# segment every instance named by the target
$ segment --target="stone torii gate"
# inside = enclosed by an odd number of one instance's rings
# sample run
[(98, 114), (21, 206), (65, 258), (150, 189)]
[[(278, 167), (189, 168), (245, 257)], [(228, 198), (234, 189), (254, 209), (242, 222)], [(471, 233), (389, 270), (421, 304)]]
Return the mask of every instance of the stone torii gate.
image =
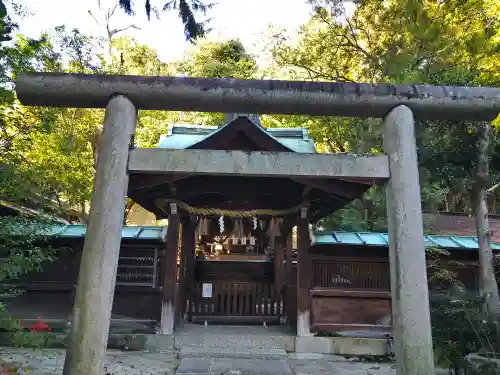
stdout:
[[(16, 88), (19, 99), (24, 105), (91, 108), (106, 108), (101, 150), (97, 164), (90, 215), (81, 264), (75, 303), (71, 336), (64, 368), (65, 375), (102, 375), (109, 328), (129, 172), (140, 172), (282, 177), (370, 178), (388, 180), (389, 243), (394, 336), (398, 375), (430, 375), (434, 371), (422, 220), (416, 146), (414, 132), (414, 119), (437, 119), (487, 121), (494, 119), (500, 111), (500, 90), (492, 88), (476, 88), (415, 85), (377, 85), (359, 84), (158, 77), (80, 75), (45, 73), (24, 73), (17, 77)], [(358, 117), (376, 117), (385, 119), (384, 156), (358, 157), (332, 154), (306, 155), (287, 153), (247, 153), (239, 151), (139, 149), (132, 147), (138, 109), (287, 114)], [(308, 322), (302, 322), (298, 330), (299, 335), (308, 335)], [(173, 322), (166, 321), (167, 330), (171, 330)], [(163, 306), (166, 312), (174, 306)]]

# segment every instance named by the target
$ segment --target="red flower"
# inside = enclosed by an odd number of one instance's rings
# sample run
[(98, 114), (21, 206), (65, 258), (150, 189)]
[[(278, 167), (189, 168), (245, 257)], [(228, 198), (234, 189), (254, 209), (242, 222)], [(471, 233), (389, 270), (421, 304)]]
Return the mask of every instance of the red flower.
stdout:
[(32, 325), (31, 330), (32, 332), (45, 331), (50, 331), (51, 329), (42, 321), (40, 317), (37, 317), (36, 321), (37, 322)]

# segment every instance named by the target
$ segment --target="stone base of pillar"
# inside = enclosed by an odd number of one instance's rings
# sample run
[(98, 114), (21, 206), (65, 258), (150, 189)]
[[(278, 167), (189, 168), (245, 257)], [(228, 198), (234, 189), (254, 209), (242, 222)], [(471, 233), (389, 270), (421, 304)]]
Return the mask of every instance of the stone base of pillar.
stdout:
[(312, 336), (311, 332), (310, 331), (310, 311), (307, 310), (302, 312), (298, 312), (297, 317), (297, 336), (300, 337), (307, 337)]
[(160, 334), (173, 334), (174, 328), (174, 313), (175, 315), (174, 307), (172, 303), (167, 301), (162, 303), (161, 319), (160, 326)]

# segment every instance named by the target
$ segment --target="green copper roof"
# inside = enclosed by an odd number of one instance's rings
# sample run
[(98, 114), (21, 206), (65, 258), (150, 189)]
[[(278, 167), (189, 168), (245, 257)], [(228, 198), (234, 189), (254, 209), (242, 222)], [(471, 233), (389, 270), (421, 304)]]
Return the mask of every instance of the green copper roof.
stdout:
[[(316, 232), (315, 235), (316, 244), (329, 245), (379, 246), (388, 247), (388, 233), (364, 232), (348, 232), (334, 231), (332, 232)], [(477, 237), (471, 236), (427, 235), (424, 235), (425, 246), (430, 247), (436, 247), (450, 249), (478, 249)], [(166, 235), (166, 227), (156, 226), (124, 226), (122, 229), (122, 239), (139, 240), (154, 240), (164, 242)], [(57, 238), (83, 238), (86, 231), (86, 225), (74, 224), (72, 225), (55, 225), (47, 229), (45, 234), (49, 236), (53, 236)], [(500, 250), (500, 243), (492, 243), (493, 250)]]
[[(335, 245), (350, 245), (373, 246), (388, 246), (388, 233), (362, 232), (317, 232), (315, 235), (316, 244)], [(438, 235), (424, 235), (425, 247), (436, 247), (450, 249), (478, 249), (477, 237), (473, 236), (460, 236)], [(492, 243), (492, 249), (496, 250), (500, 250), (500, 244), (496, 243)]]
[[(181, 125), (169, 124), (167, 134), (160, 136), (160, 140), (157, 147), (161, 148), (176, 149), (185, 149), (207, 138), (222, 128), (215, 126), (191, 125)], [(260, 129), (265, 132), (286, 147), (297, 153), (315, 153), (314, 141), (308, 136), (306, 129), (298, 128), (262, 128), (258, 125), (255, 125)]]
[[(166, 232), (166, 227), (154, 226), (124, 226), (122, 229), (122, 239), (163, 241), (165, 240)], [(86, 226), (81, 224), (74, 224), (72, 225), (55, 225), (46, 229), (44, 235), (48, 236), (52, 236), (56, 238), (83, 238), (86, 232)]]

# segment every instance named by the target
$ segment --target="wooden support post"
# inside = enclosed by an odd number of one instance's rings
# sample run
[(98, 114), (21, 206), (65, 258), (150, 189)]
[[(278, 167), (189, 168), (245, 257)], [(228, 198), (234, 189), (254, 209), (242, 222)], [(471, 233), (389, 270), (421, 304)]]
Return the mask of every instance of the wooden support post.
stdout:
[(178, 248), (178, 253), (179, 261), (177, 269), (177, 273), (176, 277), (177, 287), (175, 297), (175, 306), (174, 327), (176, 327), (180, 324), (185, 308), (183, 307), (184, 291), (183, 291), (185, 279), (185, 237), (185, 228), (184, 221), (182, 217), (180, 217), (180, 224), (179, 228), (180, 232)]
[(161, 316), (160, 331), (161, 334), (173, 334), (174, 327), (177, 274), (177, 262), (180, 219), (177, 204), (170, 204), (170, 208), (168, 220), (165, 254), (163, 260), (164, 279), (163, 282), (163, 295)]
[(196, 238), (197, 218), (194, 216), (190, 216), (190, 224), (193, 235), (189, 237), (192, 242), (186, 253), (186, 281), (185, 285), (186, 289), (186, 298), (189, 304), (187, 307), (188, 309), (188, 321), (192, 321), (192, 303), (195, 287), (195, 274), (196, 258), (195, 254), (196, 250)]
[[(286, 294), (285, 299), (288, 319), (289, 323), (291, 323), (296, 314), (297, 308), (296, 304), (291, 302), (296, 300), (296, 292), (295, 288), (292, 288), (292, 280), (294, 279), (293, 270), (293, 239), (292, 228), (286, 232), (285, 243), (285, 248), (286, 266), (285, 270), (286, 274), (286, 283), (285, 281), (286, 289)], [(296, 286), (296, 277), (293, 286)]]
[(310, 335), (310, 294), (311, 276), (310, 255), (309, 257), (310, 239), (308, 212), (308, 207), (302, 207), (297, 227), (297, 336), (301, 337)]
[(63, 375), (101, 375), (103, 371), (116, 279), (128, 182), (127, 163), (136, 123), (137, 110), (125, 96), (118, 95), (111, 98), (106, 108), (100, 152), (98, 157), (89, 219), (82, 256), (76, 292), (70, 338), (63, 371)]
[(388, 185), (387, 194), (392, 301), (394, 345), (396, 357), (398, 375), (434, 375), (433, 349), (428, 298), (428, 291), (419, 179), (413, 114), (407, 106), (400, 106), (393, 109), (385, 119), (384, 148), (389, 157), (391, 176)]
[(274, 241), (275, 243), (274, 248), (275, 246), (274, 257), (274, 275), (275, 289), (278, 297), (281, 297), (285, 283), (284, 261), (285, 257), (284, 250), (285, 240), (283, 236), (277, 236)]
[(192, 264), (194, 260), (194, 254), (196, 242), (195, 234), (196, 226), (196, 219), (190, 216), (182, 218), (181, 261), (179, 279), (179, 290), (177, 302), (178, 309), (177, 320), (183, 319), (186, 313), (187, 301), (189, 294), (189, 287), (192, 283)]

